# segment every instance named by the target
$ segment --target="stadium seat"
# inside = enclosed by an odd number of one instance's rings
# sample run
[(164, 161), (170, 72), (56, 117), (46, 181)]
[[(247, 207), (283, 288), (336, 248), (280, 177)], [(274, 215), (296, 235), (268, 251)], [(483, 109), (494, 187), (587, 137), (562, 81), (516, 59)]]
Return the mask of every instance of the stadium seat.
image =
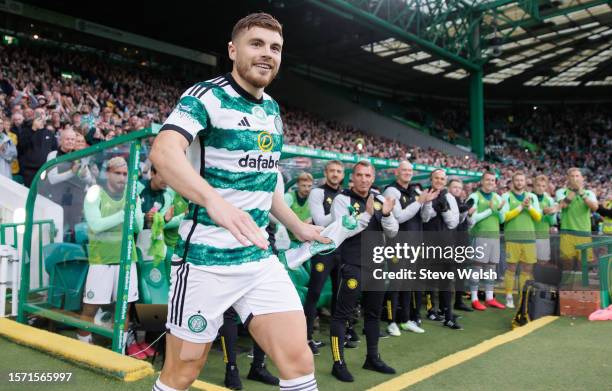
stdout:
[(77, 244), (69, 243), (51, 243), (43, 247), (43, 257), (46, 271), (49, 275), (48, 305), (58, 308), (62, 308), (68, 311), (80, 311), (84, 285), (87, 275), (89, 265), (88, 259), (82, 246)]
[(141, 249), (137, 247), (137, 266), (138, 274), (139, 296), (139, 303), (148, 304), (168, 304), (169, 278), (163, 261), (155, 266), (153, 261), (144, 261), (143, 258)]

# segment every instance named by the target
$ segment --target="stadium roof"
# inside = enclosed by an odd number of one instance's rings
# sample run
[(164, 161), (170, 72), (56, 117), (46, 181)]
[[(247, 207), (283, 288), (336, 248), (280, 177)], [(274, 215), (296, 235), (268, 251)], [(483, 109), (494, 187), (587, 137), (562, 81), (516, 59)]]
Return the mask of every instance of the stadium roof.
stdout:
[(271, 0), (211, 1), (201, 5), (191, 2), (172, 7), (164, 3), (150, 2), (135, 9), (123, 2), (109, 0), (101, 7), (90, 7), (86, 3), (62, 1), (49, 2), (33, 0), (27, 3), (198, 50), (218, 52), (222, 67), (231, 26), (239, 17), (249, 12), (262, 10), (270, 12), (279, 18), (285, 27), (285, 60), (304, 73), (372, 86), (399, 98), (406, 93), (466, 98), (469, 76), (465, 65), (483, 66), (485, 93), (488, 99), (521, 99), (612, 98), (612, 9), (610, 0), (378, 0)]

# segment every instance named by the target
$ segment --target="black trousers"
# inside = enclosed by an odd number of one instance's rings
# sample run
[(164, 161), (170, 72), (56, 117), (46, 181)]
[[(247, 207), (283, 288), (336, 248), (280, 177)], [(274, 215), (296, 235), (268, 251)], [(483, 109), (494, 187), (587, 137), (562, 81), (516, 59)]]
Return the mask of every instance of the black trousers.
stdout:
[(339, 283), (340, 255), (334, 252), (330, 254), (314, 256), (311, 260), (311, 267), (310, 278), (307, 295), (304, 304), (304, 312), (306, 317), (307, 329), (307, 336), (308, 340), (312, 339), (314, 321), (317, 314), (317, 310), (316, 306), (320, 296), (323, 287), (328, 276), (331, 278), (332, 288), (331, 313), (334, 314), (337, 299), (337, 295)]
[(360, 297), (362, 301), (362, 308), (368, 355), (378, 355), (378, 350), (379, 328), (380, 318), (385, 292), (371, 291), (361, 292), (362, 274), (362, 269), (359, 265), (343, 264), (340, 271), (341, 279), (336, 306), (332, 319), (330, 327), (331, 344), (332, 354), (334, 361), (344, 361), (343, 348), (345, 337), (345, 325), (352, 317)]
[[(232, 306), (224, 314), (224, 323), (220, 329), (221, 341), (224, 357), (224, 362), (227, 364), (236, 365), (236, 345), (238, 337), (238, 326), (236, 322), (237, 313)], [(254, 354), (253, 363), (255, 365), (262, 365), (265, 359), (265, 353), (253, 338), (253, 356)]]

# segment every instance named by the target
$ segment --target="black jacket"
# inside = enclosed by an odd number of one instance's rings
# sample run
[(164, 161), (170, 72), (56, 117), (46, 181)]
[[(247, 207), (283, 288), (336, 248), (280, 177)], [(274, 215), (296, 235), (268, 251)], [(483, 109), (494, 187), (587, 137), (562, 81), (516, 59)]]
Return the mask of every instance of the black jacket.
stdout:
[(21, 169), (32, 170), (37, 170), (46, 162), (48, 154), (52, 151), (58, 149), (58, 144), (54, 133), (45, 128), (41, 129), (37, 131), (33, 131), (31, 127), (24, 127), (18, 138), (17, 151), (18, 149), (18, 160)]

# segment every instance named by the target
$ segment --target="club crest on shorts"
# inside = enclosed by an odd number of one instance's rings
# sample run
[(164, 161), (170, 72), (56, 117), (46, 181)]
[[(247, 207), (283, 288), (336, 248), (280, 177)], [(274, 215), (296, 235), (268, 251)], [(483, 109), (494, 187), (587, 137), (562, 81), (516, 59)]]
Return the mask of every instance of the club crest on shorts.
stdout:
[(315, 266), (315, 270), (318, 272), (323, 272), (325, 268), (324, 264), (322, 262), (318, 262)]
[(196, 333), (200, 333), (205, 330), (207, 326), (207, 322), (205, 318), (201, 315), (200, 314), (196, 314), (191, 316), (188, 320), (188, 326), (191, 331)]
[(95, 295), (93, 291), (91, 290), (90, 290), (86, 293), (86, 297), (91, 300), (92, 299), (93, 299)]
[(353, 278), (351, 278), (347, 280), (347, 287), (350, 289), (356, 289), (358, 285), (358, 281), (355, 279)]

